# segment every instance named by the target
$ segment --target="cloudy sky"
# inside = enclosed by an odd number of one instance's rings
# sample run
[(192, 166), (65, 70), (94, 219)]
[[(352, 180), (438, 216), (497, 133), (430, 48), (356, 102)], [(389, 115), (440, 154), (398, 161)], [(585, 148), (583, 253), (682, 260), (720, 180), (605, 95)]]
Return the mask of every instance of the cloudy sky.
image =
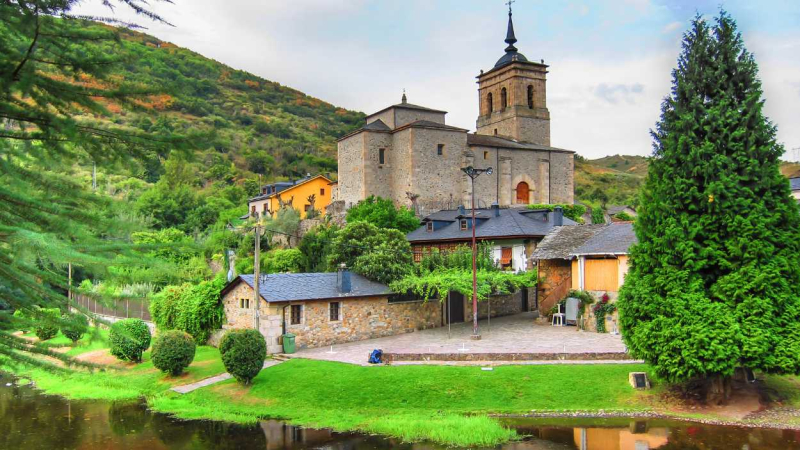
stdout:
[[(503, 0), (174, 0), (173, 5), (155, 3), (152, 8), (175, 26), (156, 25), (142, 18), (133, 19), (148, 28), (146, 32), (232, 66), (281, 83), (340, 106), (369, 113), (398, 102), (405, 88), (410, 102), (448, 111), (447, 123), (474, 130), (478, 107), (475, 77), (481, 69), (488, 70), (503, 53), (507, 18)], [(749, 50), (756, 54), (766, 97), (766, 113), (779, 126), (778, 138), (786, 147), (789, 160), (800, 157), (800, 2), (794, 0), (597, 0), (575, 1), (517, 0), (513, 7), (518, 49), (531, 60), (544, 59), (550, 66), (547, 95), (552, 124), (552, 146), (571, 149), (589, 158), (618, 154), (650, 154), (651, 146), (650, 131), (658, 117), (660, 102), (670, 89), (670, 75), (680, 48), (680, 38), (697, 12), (711, 19), (721, 4), (737, 21)], [(80, 12), (108, 15), (98, 0), (85, 0)], [(132, 18), (121, 6), (116, 12), (118, 18)]]

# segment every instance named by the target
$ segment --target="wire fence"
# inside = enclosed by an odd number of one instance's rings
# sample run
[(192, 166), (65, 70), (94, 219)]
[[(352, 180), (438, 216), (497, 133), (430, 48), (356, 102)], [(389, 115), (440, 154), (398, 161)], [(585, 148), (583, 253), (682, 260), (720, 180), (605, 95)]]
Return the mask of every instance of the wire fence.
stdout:
[(121, 318), (139, 318), (146, 321), (151, 321), (149, 309), (149, 300), (125, 299), (117, 299), (107, 304), (102, 303), (83, 295), (75, 295), (74, 301), (91, 312), (100, 315)]

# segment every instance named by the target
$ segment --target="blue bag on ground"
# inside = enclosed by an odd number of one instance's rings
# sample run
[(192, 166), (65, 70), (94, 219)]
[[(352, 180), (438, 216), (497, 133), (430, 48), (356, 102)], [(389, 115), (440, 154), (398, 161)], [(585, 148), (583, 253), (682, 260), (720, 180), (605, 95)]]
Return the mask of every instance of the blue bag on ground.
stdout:
[(378, 364), (382, 363), (382, 356), (383, 352), (379, 349), (376, 349), (371, 352), (368, 362), (371, 364)]

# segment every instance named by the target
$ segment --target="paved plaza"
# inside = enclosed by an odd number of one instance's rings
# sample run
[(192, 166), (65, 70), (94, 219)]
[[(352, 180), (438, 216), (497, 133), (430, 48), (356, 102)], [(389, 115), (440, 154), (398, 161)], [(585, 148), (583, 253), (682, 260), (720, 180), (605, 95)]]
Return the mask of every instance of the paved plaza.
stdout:
[[(613, 354), (615, 359), (625, 359), (626, 348), (619, 335), (578, 331), (574, 326), (556, 327), (537, 321), (532, 312), (491, 319), (489, 324), (485, 319), (479, 322), (481, 340), (471, 340), (472, 322), (453, 324), (448, 335), (448, 326), (382, 338), (366, 340), (320, 348), (298, 350), (294, 357), (344, 362), (365, 365), (371, 350), (380, 349), (384, 352), (401, 356), (420, 355), (432, 356), (432, 360), (449, 355), (482, 355), (496, 363), (503, 359), (503, 355), (526, 355), (535, 354), (545, 357), (536, 359), (604, 359), (591, 357), (592, 354)], [(430, 363), (447, 364), (454, 361), (429, 361)], [(478, 357), (471, 362), (477, 362)]]

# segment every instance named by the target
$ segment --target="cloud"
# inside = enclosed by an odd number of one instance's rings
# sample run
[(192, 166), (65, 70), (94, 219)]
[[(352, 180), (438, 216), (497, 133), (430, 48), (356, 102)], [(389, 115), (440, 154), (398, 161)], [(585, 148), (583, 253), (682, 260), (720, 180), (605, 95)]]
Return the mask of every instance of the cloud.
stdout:
[(662, 33), (667, 34), (668, 34), (683, 27), (683, 23), (679, 21), (669, 23), (662, 28)]
[(594, 92), (596, 96), (601, 98), (612, 104), (617, 104), (621, 99), (631, 104), (635, 103), (636, 94), (641, 94), (645, 87), (640, 83), (635, 83), (630, 85), (622, 84), (615, 84), (601, 83), (596, 88)]

